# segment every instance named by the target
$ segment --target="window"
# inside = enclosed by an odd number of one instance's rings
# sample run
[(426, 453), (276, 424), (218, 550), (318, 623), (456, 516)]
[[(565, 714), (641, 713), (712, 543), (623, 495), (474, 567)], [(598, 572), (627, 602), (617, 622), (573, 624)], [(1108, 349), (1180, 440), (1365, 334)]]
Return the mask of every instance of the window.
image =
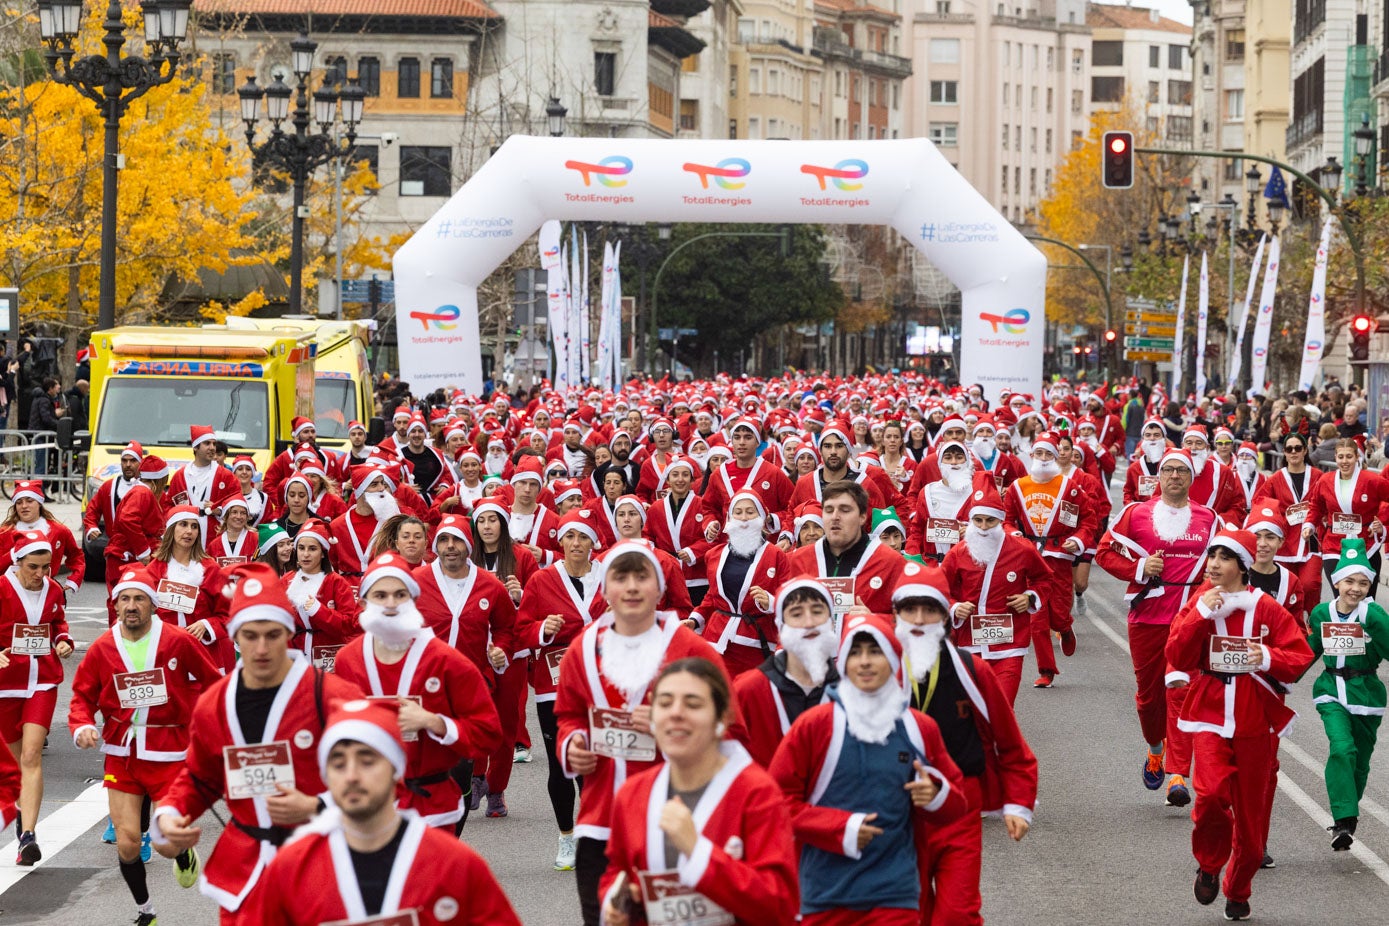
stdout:
[(399, 59), (397, 74), (397, 97), (402, 98), (418, 98), (420, 94), (420, 64), (418, 59), (413, 57)]
[(326, 68), (323, 81), (325, 86), (340, 87), (346, 83), (348, 74), (347, 61), (343, 55), (327, 57), (325, 64)]
[(400, 179), (399, 192), (401, 196), (425, 196), (446, 197), (452, 194), (451, 159), (452, 148), (447, 147), (402, 147), (400, 154)]
[(1151, 68), (1159, 68), (1161, 65), (1161, 47), (1156, 45), (1150, 45), (1148, 49), (1148, 66)]
[(1036, 168), (1031, 168), (1029, 171), (1029, 195), (1033, 197), (1037, 197), (1037, 172)]
[(750, 69), (749, 76), (749, 92), (753, 95), (760, 95), (761, 91), (761, 69), (755, 67)]
[(1005, 41), (1002, 45), (1002, 63), (1007, 68), (1010, 64), (1011, 42)]
[(1048, 128), (1045, 132), (1045, 145), (1044, 154), (1051, 154), (1053, 149), (1053, 130)]
[(696, 131), (698, 127), (698, 100), (680, 100), (680, 107), (679, 128), (684, 131)]
[(1146, 132), (1150, 135), (1154, 135), (1158, 133), (1159, 129), (1159, 119), (1155, 116), (1148, 116), (1145, 121), (1145, 126)]
[(613, 96), (615, 92), (616, 64), (617, 55), (613, 52), (595, 52), (594, 57), (595, 91), (600, 96)]
[(766, 93), (769, 95), (779, 95), (781, 90), (780, 73), (777, 69), (768, 68), (766, 78)]
[(1001, 182), (1002, 192), (1006, 195), (1009, 189), (1008, 185), (1009, 175), (1008, 167), (1004, 166), (1001, 170)]
[(1032, 111), (1036, 112), (1038, 101), (1038, 88), (1034, 85), (1030, 90), (1030, 107)]
[(1228, 160), (1224, 160), (1224, 179), (1227, 181), (1239, 181), (1243, 179), (1242, 164), (1240, 160), (1232, 159)]
[(1226, 61), (1236, 61), (1243, 60), (1244, 56), (1245, 33), (1243, 29), (1226, 31), (1225, 57)]
[[(1091, 97), (1095, 103), (1121, 103), (1124, 98), (1124, 77), (1120, 76), (1104, 77), (1094, 75), (1091, 79), (1092, 87)], [(1080, 112), (1079, 108), (1073, 106), (1073, 111)], [(1075, 91), (1075, 95), (1079, 95), (1080, 91)]]
[(1010, 85), (1005, 82), (1002, 86), (1002, 103), (1005, 107), (1009, 105), (1009, 101)]
[(729, 119), (728, 137), (731, 139), (738, 139), (737, 121), (736, 119)]
[(1171, 70), (1185, 70), (1184, 59), (1185, 46), (1179, 45), (1168, 45), (1168, 68)]
[(1167, 138), (1176, 141), (1190, 141), (1193, 137), (1193, 118), (1188, 116), (1167, 116)]
[(1123, 62), (1123, 43), (1118, 41), (1094, 41), (1092, 45), (1092, 62), (1095, 67), (1122, 66)]
[(1052, 183), (1052, 169), (1046, 169), (1044, 176), (1044, 190), (1049, 190)]
[[(370, 170), (373, 176), (379, 178), (379, 147), (374, 144), (358, 144), (353, 146), (352, 152), (349, 158), (350, 169), (356, 169), (359, 165), (363, 165)], [(364, 191), (370, 195), (374, 195), (377, 191), (376, 185), (371, 185)]]
[(1155, 104), (1160, 102), (1161, 84), (1157, 81), (1148, 81), (1148, 87), (1147, 102), (1151, 104)]
[(1075, 49), (1072, 53), (1072, 71), (1076, 74), (1081, 74), (1084, 69), (1084, 52), (1080, 49)]
[(1167, 89), (1169, 105), (1183, 105), (1188, 106), (1192, 104), (1193, 88), (1192, 82), (1184, 80), (1169, 80)]
[(958, 145), (958, 123), (930, 123), (928, 136), (931, 141), (938, 146), (954, 147)]
[(751, 117), (748, 121), (748, 137), (751, 139), (756, 139), (761, 137), (760, 119), (756, 117)]
[(951, 5), (950, 0), (936, 0), (935, 6), (937, 15), (949, 15), (951, 11)]
[(1002, 150), (1009, 150), (1010, 133), (1009, 126), (1005, 123), (1002, 127), (1002, 136), (1001, 140)]
[(1082, 147), (1084, 137), (1082, 132), (1078, 130), (1072, 130), (1071, 135), (1071, 150), (1074, 151)]
[(937, 64), (958, 64), (960, 60), (960, 43), (958, 39), (950, 38), (932, 38), (929, 43), (929, 62)]
[(1051, 114), (1053, 111), (1054, 95), (1054, 89), (1049, 87), (1046, 91), (1046, 110), (1047, 114)]
[(431, 63), (431, 97), (436, 98), (453, 98), (453, 64), (451, 59), (441, 58), (434, 58)]
[(1242, 120), (1244, 116), (1244, 89), (1237, 90), (1227, 90), (1225, 94), (1226, 100), (1226, 118), (1230, 120)]
[(1015, 167), (1013, 171), (1013, 188), (1015, 192), (1020, 194), (1022, 190), (1021, 175), (1021, 167)]
[(681, 60), (681, 70), (685, 73), (699, 73), (699, 55), (691, 55)]
[(379, 58), (368, 56), (358, 58), (358, 80), (361, 87), (369, 97), (376, 97), (380, 95), (380, 62)]
[(738, 69), (736, 65), (730, 66), (729, 94), (730, 98), (736, 99), (738, 94)]
[(891, 108), (895, 111), (900, 109), (900, 84), (895, 83), (892, 85), (891, 100)]
[(236, 62), (235, 55), (228, 53), (218, 53), (212, 57), (212, 89), (214, 93), (223, 94), (229, 94), (236, 91), (236, 81), (235, 68)]
[(1046, 56), (1046, 67), (1048, 71), (1053, 70), (1055, 66), (1055, 61), (1054, 48), (1048, 46)]
[(1014, 127), (1014, 144), (1015, 150), (1022, 152), (1022, 128), (1020, 125)]
[(754, 19), (746, 17), (740, 17), (737, 22), (738, 30), (738, 40), (740, 44), (747, 45), (755, 43), (756, 39), (756, 24)]
[(1071, 109), (1072, 114), (1081, 114), (1083, 110), (1083, 90), (1072, 90)]
[(1036, 127), (1029, 128), (1029, 141), (1030, 151), (1034, 153), (1037, 151), (1037, 131)]

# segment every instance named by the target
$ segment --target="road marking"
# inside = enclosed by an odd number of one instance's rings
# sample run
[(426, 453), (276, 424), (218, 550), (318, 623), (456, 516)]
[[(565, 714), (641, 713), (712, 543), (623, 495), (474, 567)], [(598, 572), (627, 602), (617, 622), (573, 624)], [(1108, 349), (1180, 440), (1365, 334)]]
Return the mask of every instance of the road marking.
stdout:
[[(1324, 766), (1320, 764), (1308, 753), (1299, 746), (1285, 737), (1281, 742), (1280, 753), (1291, 757), (1305, 768), (1319, 777), (1324, 775)], [(1383, 824), (1389, 827), (1389, 812), (1385, 808), (1369, 798), (1362, 798), (1360, 802), (1361, 809), (1369, 813)]]
[[(8, 890), (34, 870), (47, 866), (68, 846), (108, 815), (109, 806), (103, 785), (99, 782), (89, 787), (71, 801), (40, 820), (44, 858), (31, 867), (0, 867), (0, 895)], [(0, 850), (0, 858), (16, 857), (18, 853), (18, 841), (12, 841)]]

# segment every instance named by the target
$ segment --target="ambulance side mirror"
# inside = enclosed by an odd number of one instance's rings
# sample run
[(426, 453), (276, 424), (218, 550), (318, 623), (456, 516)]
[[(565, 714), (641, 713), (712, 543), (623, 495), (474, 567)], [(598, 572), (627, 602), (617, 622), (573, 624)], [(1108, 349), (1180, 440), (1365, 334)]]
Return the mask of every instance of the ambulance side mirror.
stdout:
[(73, 420), (69, 417), (58, 418), (56, 433), (55, 443), (61, 448), (65, 450), (71, 450), (73, 442), (74, 424)]
[(73, 433), (72, 438), (72, 452), (76, 454), (84, 454), (90, 452), (91, 442), (91, 432), (86, 430), (78, 430)]
[(387, 425), (384, 418), (377, 416), (369, 419), (367, 444), (373, 446), (377, 445), (385, 438), (387, 431)]

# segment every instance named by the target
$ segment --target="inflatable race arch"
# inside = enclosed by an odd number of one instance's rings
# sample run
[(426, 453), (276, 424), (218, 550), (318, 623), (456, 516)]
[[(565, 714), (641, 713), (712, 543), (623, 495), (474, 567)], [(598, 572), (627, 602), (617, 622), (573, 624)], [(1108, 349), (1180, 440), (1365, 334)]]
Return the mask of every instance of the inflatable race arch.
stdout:
[(962, 291), (961, 381), (980, 384), (993, 400), (1005, 388), (1039, 394), (1042, 380), (1046, 259), (924, 139), (847, 141), (628, 139), (512, 136), (393, 257), (401, 376), (418, 395), (446, 385), (481, 394), (482, 376), (477, 303), (478, 285), (547, 221), (879, 224), (893, 227)]

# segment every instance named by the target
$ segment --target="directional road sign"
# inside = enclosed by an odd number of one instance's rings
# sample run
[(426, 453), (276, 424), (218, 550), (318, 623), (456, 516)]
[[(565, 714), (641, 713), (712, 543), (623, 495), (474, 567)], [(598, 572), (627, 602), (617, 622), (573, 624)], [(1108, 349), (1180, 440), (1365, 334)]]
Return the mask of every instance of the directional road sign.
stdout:
[(1125, 329), (1126, 334), (1141, 337), (1175, 338), (1176, 328), (1175, 323), (1168, 323), (1143, 321), (1138, 323), (1126, 324)]
[(1127, 350), (1148, 351), (1160, 351), (1165, 350), (1170, 353), (1174, 347), (1174, 338), (1158, 338), (1126, 337), (1124, 345)]
[(1164, 352), (1160, 351), (1126, 351), (1124, 353), (1124, 359), (1128, 361), (1151, 362), (1170, 362), (1172, 358), (1171, 351)]

